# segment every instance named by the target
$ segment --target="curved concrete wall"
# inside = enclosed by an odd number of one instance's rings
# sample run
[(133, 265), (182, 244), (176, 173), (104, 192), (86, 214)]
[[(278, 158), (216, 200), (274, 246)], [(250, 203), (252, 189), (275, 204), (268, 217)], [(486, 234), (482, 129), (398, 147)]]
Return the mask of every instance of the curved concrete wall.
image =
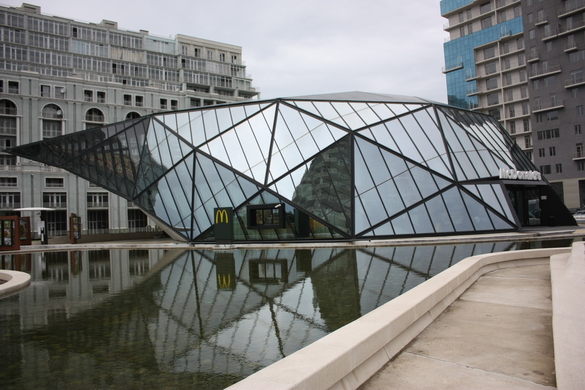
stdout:
[(31, 276), (27, 273), (18, 271), (0, 270), (0, 279), (3, 283), (0, 284), (0, 298), (1, 298), (26, 287), (30, 284)]
[(469, 257), (384, 305), (308, 346), (229, 387), (233, 390), (248, 389), (345, 389), (356, 388), (368, 379), (399, 352), (483, 274), (496, 269), (524, 265), (547, 263), (552, 255), (570, 253), (570, 248), (540, 249), (496, 253)]

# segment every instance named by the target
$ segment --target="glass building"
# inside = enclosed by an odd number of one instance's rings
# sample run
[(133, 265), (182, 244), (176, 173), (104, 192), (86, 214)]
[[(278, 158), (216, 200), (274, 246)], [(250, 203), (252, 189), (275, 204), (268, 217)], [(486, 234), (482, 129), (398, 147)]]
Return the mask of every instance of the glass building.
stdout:
[(173, 237), (189, 241), (233, 240), (237, 241), (363, 239), (424, 235), (510, 231), (531, 225), (573, 225), (575, 221), (550, 186), (495, 119), (485, 115), (414, 97), (349, 92), (343, 93), (253, 101), (151, 115), (103, 126), (13, 148), (11, 153), (68, 170), (127, 199), (158, 220)]

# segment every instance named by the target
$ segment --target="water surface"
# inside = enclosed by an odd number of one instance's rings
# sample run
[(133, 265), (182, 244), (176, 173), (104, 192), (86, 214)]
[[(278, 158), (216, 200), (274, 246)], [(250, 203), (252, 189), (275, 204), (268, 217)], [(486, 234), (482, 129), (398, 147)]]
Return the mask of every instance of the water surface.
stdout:
[[(383, 304), (468, 256), (540, 245), (503, 242), (477, 244), (355, 249), (288, 249), (215, 251), (113, 250), (40, 253), (0, 256), (0, 267), (32, 273), (31, 287), (0, 301), (0, 385), (4, 389), (104, 388), (111, 389), (132, 389), (223, 388), (288, 355)], [(548, 246), (567, 246), (570, 242), (547, 242)]]

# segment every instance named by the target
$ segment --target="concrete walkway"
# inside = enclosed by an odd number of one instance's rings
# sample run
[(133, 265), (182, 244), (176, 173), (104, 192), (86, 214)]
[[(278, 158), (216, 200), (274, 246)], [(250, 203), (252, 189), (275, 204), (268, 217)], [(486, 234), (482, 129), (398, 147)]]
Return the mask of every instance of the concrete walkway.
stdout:
[(553, 348), (550, 267), (547, 261), (541, 265), (532, 265), (496, 270), (482, 276), (399, 354), (361, 387), (367, 390), (392, 389), (549, 389), (555, 386), (555, 366)]

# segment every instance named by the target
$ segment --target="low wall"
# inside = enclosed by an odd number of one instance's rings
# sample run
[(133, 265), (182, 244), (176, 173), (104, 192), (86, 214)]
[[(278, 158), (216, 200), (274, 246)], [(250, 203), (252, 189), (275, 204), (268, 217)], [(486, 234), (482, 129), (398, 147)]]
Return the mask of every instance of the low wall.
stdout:
[(27, 273), (18, 271), (0, 270), (0, 281), (2, 282), (0, 285), (0, 298), (4, 297), (22, 289), (26, 287), (30, 284), (31, 276)]
[(585, 372), (583, 368), (585, 361), (585, 312), (583, 308), (583, 299), (585, 295), (585, 242), (574, 242), (571, 254), (563, 254), (552, 256), (550, 261), (553, 316), (553, 332), (556, 382), (558, 390), (580, 390), (585, 388)]
[(300, 350), (229, 387), (230, 390), (253, 389), (355, 389), (368, 379), (396, 355), (482, 275), (496, 269), (519, 266), (548, 263), (551, 256), (570, 252), (570, 248), (540, 249), (504, 252), (474, 256), (467, 258), (371, 312)]

